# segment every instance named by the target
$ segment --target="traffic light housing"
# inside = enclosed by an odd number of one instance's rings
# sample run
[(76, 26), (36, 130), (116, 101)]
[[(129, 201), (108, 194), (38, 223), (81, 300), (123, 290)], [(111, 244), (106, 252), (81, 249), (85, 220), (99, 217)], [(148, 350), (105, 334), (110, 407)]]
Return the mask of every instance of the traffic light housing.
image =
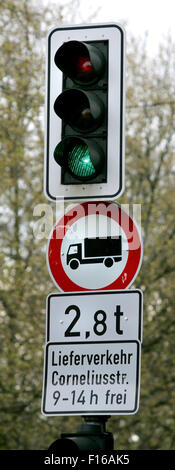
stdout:
[(71, 455), (71, 453), (76, 455), (80, 452), (85, 451), (89, 452), (96, 451), (113, 451), (114, 441), (113, 436), (111, 432), (106, 432), (105, 423), (109, 417), (105, 416), (86, 416), (85, 419), (85, 423), (79, 425), (76, 433), (67, 433), (61, 434), (61, 438), (53, 442), (49, 447), (49, 451), (61, 455)]
[(47, 86), (46, 133), (45, 158), (45, 193), (48, 198), (54, 200), (58, 198), (63, 198), (67, 200), (100, 199), (115, 199), (122, 193), (124, 182), (124, 64), (124, 32), (120, 25), (105, 24), (107, 25), (95, 25), (57, 28), (51, 31), (48, 38)]

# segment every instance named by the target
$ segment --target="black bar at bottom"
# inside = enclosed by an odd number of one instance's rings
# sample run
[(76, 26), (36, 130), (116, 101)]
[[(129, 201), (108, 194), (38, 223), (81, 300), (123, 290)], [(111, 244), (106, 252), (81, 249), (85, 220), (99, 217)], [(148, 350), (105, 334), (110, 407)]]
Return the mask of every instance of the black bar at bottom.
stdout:
[(72, 455), (56, 455), (47, 450), (0, 450), (0, 454), (1, 468), (3, 468), (3, 462), (6, 466), (11, 464), (11, 468), (20, 468), (24, 468), (25, 464), (29, 469), (29, 465), (33, 465), (36, 468), (48, 468), (49, 465), (59, 465), (59, 467), (51, 467), (54, 468), (64, 468), (84, 469), (88, 468), (92, 469), (97, 466), (97, 468), (117, 468), (115, 467), (126, 465), (124, 468), (141, 468), (141, 465), (153, 465), (157, 466), (160, 462), (161, 466), (166, 465), (166, 468), (169, 468), (169, 464), (174, 463), (175, 457), (175, 451), (173, 450), (168, 451), (164, 450), (143, 450), (134, 451), (122, 450), (114, 450), (106, 452), (85, 452), (81, 451), (79, 454), (71, 456)]

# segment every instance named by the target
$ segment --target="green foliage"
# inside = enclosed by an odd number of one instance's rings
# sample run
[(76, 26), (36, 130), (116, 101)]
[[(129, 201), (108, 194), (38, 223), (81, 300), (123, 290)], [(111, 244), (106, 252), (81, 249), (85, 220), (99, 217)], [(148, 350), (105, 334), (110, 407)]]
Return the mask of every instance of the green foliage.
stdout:
[[(0, 449), (45, 449), (63, 432), (74, 432), (82, 418), (63, 417), (44, 418), (40, 412), (43, 374), (43, 351), (45, 340), (45, 302), (47, 294), (54, 290), (46, 268), (45, 255), (46, 240), (37, 240), (33, 234), (33, 212), (35, 205), (46, 201), (43, 195), (43, 124), (45, 52), (44, 43), (49, 21), (55, 24), (50, 11), (35, 6), (27, 0), (6, 0), (5, 5), (0, 4), (0, 37), (2, 53), (0, 59), (1, 107), (0, 113), (1, 121), (0, 133), (1, 149), (0, 174), (1, 184), (1, 250), (0, 259), (2, 267), (0, 286), (0, 345), (1, 367), (0, 404), (1, 416)], [(134, 416), (111, 417), (107, 428), (114, 433), (116, 449), (173, 449), (175, 445), (175, 397), (174, 310), (175, 230), (174, 207), (175, 194), (174, 183), (175, 164), (174, 159), (175, 101), (174, 78), (175, 62), (174, 47), (169, 37), (165, 44), (161, 45), (159, 54), (154, 60), (148, 57), (145, 44), (131, 37), (128, 41), (127, 74), (126, 129), (126, 187), (124, 195), (119, 202), (142, 204), (142, 227), (144, 243), (144, 258), (140, 273), (134, 285), (144, 291), (144, 317), (140, 411)], [(61, 21), (63, 12), (60, 6), (56, 17)]]

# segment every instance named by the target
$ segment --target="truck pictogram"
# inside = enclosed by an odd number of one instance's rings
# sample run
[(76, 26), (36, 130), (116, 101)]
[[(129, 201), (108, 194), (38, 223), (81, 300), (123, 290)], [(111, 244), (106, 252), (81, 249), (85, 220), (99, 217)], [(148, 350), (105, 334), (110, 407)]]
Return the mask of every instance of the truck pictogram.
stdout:
[(69, 246), (67, 254), (67, 265), (69, 265), (71, 269), (77, 269), (80, 264), (103, 263), (108, 268), (112, 267), (115, 262), (120, 262), (122, 259), (122, 236), (108, 236), (106, 237), (97, 237), (85, 238), (82, 243), (72, 244)]

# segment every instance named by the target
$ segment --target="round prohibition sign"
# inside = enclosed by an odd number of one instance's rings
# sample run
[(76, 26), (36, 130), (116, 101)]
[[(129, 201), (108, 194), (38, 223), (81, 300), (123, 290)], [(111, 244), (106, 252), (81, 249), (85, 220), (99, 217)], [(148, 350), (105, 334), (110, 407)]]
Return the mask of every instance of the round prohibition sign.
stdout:
[(63, 217), (58, 221), (54, 227), (49, 240), (47, 250), (47, 262), (50, 275), (53, 281), (58, 288), (65, 292), (71, 292), (95, 290), (114, 290), (125, 289), (133, 283), (139, 271), (142, 260), (142, 243), (140, 234), (135, 222), (118, 204), (111, 202), (86, 202), (81, 204), (75, 205), (65, 213)]

